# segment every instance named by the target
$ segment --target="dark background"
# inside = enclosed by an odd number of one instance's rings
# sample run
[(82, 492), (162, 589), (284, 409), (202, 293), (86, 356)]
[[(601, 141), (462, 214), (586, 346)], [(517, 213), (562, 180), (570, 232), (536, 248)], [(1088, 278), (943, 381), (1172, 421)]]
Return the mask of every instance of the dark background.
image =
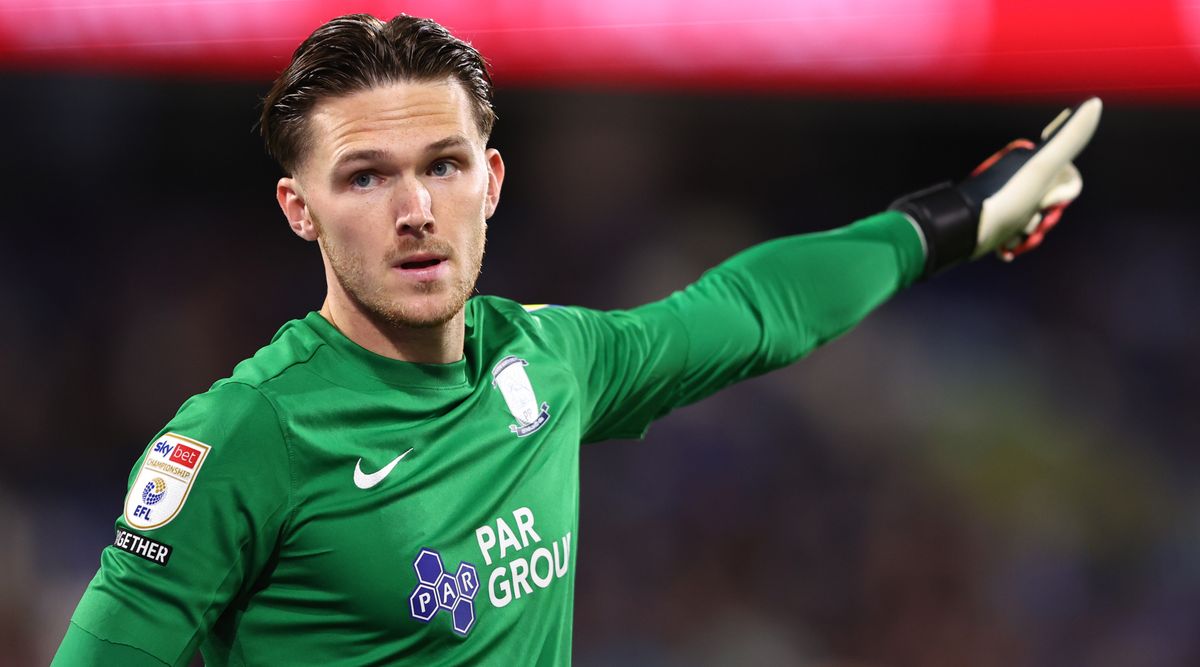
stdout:
[[(585, 447), (575, 626), (576, 665), (1200, 665), (1200, 514), (1197, 510), (1197, 287), (1195, 108), (1109, 104), (1095, 140), (1079, 161), (1085, 190), (1041, 249), (1008, 266), (988, 257), (901, 293), (853, 331), (795, 366), (735, 387), (662, 420), (642, 443), (604, 443)], [(252, 128), (265, 83), (0, 73), (4, 231), (0, 241), (0, 639), (0, 665), (48, 662), (113, 530), (131, 464), (185, 398), (204, 389), (267, 341), (282, 323), (319, 307), (325, 290), (317, 249), (294, 238), (273, 200), (275, 169)], [(478, 291), (526, 301), (623, 308), (663, 296), (743, 247), (777, 236), (828, 229), (884, 209), (895, 196), (965, 172), (1013, 138), (1034, 135), (1063, 105), (674, 92), (595, 90), (542, 91), (501, 88), (494, 140), (509, 168)]]

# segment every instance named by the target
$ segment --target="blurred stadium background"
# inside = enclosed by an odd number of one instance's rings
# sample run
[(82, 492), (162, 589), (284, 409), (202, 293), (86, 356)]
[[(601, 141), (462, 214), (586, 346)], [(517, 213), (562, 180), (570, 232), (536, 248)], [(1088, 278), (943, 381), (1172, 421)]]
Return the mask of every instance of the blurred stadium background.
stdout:
[(495, 66), (500, 119), (492, 142), (505, 154), (509, 174), (479, 290), (523, 300), (621, 308), (663, 296), (738, 249), (780, 235), (827, 229), (880, 210), (898, 195), (965, 172), (1015, 136), (1034, 134), (1065, 105), (1099, 93), (1108, 103), (1099, 134), (1079, 161), (1086, 189), (1041, 250), (1008, 266), (987, 259), (902, 293), (850, 334), (793, 367), (742, 385), (660, 421), (645, 442), (592, 445), (585, 450), (574, 656), (577, 665), (873, 665), (1200, 665), (1200, 418), (1194, 410), (1200, 378), (1195, 150), (1200, 144), (1200, 3), (1187, 1), (827, 0), (712, 2), (674, 0), (410, 2), (19, 0), (0, 2), (0, 172), (6, 217), (0, 245), (0, 518), (0, 665), (46, 664), (112, 532), (131, 463), (176, 408), (266, 342), (281, 323), (319, 307), (323, 289), (318, 255), (288, 231), (271, 196), (277, 175), (253, 131), (259, 99), (296, 44), (317, 24), (346, 11), (432, 16), (478, 46)]

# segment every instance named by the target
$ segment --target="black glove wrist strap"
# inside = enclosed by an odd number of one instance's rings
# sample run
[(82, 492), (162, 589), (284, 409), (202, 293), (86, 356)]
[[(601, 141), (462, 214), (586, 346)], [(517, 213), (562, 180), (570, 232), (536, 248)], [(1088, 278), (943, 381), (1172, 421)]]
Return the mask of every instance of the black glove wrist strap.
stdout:
[(953, 265), (970, 258), (974, 253), (977, 241), (980, 209), (949, 181), (900, 198), (890, 205), (889, 209), (905, 213), (917, 223), (925, 237), (927, 253), (923, 277), (927, 278)]

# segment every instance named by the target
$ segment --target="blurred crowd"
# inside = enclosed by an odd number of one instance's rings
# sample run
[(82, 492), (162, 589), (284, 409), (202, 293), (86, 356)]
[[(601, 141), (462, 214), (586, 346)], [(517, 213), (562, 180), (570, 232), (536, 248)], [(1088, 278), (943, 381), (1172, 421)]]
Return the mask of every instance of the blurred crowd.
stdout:
[[(1110, 104), (1094, 143), (1080, 160), (1085, 192), (1040, 250), (1007, 266), (990, 258), (911, 287), (846, 335), (793, 367), (745, 383), (664, 418), (642, 442), (599, 443), (584, 447), (575, 624), (576, 665), (808, 665), (830, 667), (997, 665), (1200, 665), (1200, 518), (1196, 464), (1200, 417), (1191, 411), (1200, 383), (1195, 295), (1200, 289), (1190, 150), (1200, 134), (1192, 109)], [(263, 83), (5, 74), (0, 126), (8, 152), (0, 162), (6, 217), (0, 244), (0, 495), (0, 665), (47, 663), (114, 527), (132, 464), (185, 398), (204, 389), (267, 341), (282, 323), (319, 307), (324, 287), (317, 250), (292, 236), (272, 199), (277, 170), (263, 154), (253, 127)], [(1014, 137), (1036, 133), (1061, 105), (582, 90), (549, 92), (501, 88), (494, 144), (506, 157), (508, 175), (499, 212), (491, 222), (480, 292), (523, 300), (619, 309), (664, 296), (739, 249), (780, 235), (828, 229), (881, 210), (899, 194), (959, 176)]]

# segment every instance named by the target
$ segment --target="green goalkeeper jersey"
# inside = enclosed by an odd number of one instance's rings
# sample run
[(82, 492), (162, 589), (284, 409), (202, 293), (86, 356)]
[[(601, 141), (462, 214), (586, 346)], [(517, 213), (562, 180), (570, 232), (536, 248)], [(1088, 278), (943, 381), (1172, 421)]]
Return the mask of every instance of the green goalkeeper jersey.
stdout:
[(209, 665), (569, 665), (574, 581), (578, 555), (579, 443), (640, 436), (655, 418), (742, 379), (782, 366), (847, 329), (922, 271), (921, 239), (901, 214), (885, 213), (836, 231), (778, 239), (745, 251), (666, 299), (627, 311), (602, 312), (573, 307), (528, 307), (496, 297), (475, 297), (466, 304), (464, 359), (445, 365), (405, 363), (378, 356), (352, 343), (316, 312), (285, 325), (268, 345), (207, 391), (187, 401), (134, 465), (116, 535), (72, 618), (54, 664), (186, 664), (199, 646)]

